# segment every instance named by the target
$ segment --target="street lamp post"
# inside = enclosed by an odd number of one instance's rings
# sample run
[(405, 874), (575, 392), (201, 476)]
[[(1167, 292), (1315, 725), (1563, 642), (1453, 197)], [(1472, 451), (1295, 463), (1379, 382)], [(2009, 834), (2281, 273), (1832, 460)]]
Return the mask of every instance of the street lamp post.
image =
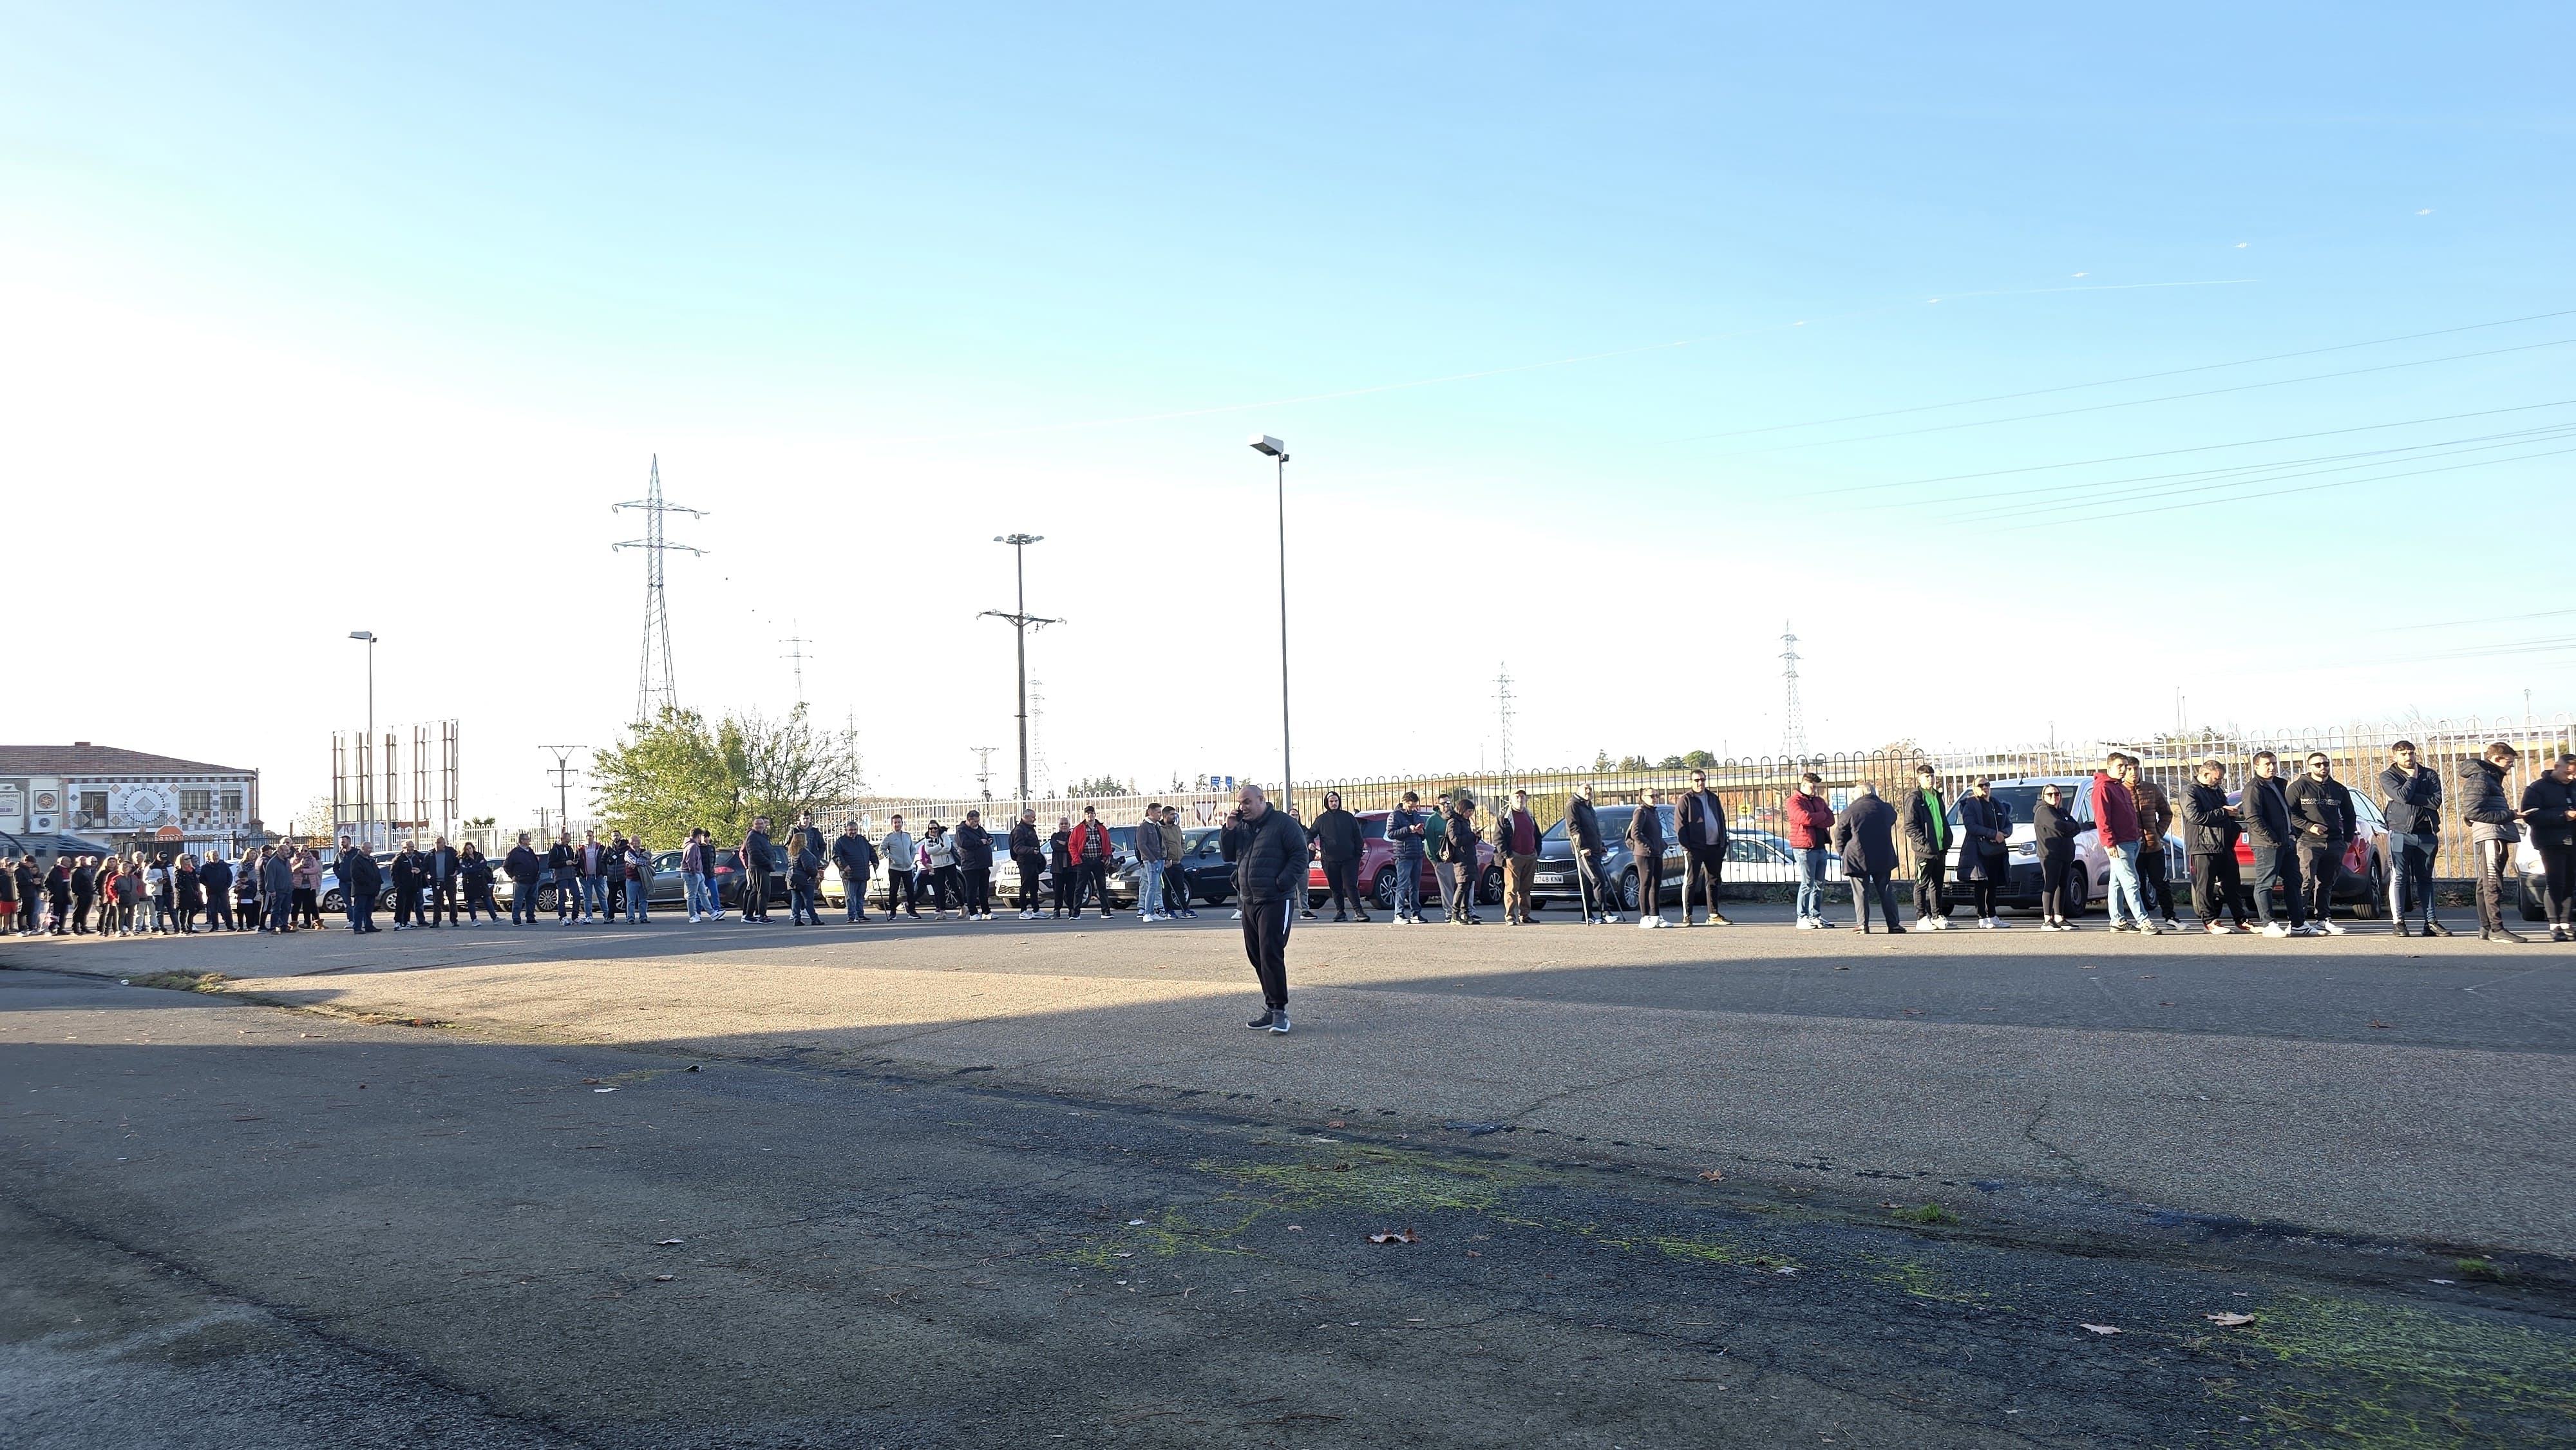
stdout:
[(577, 745), (546, 745), (539, 748), (556, 755), (557, 765), (553, 772), (558, 778), (559, 797), (557, 826), (559, 830), (568, 830), (568, 779), (570, 774), (575, 773), (569, 766), (569, 754), (587, 748)]
[(1285, 554), (1284, 468), (1290, 456), (1282, 439), (1256, 433), (1249, 441), (1250, 448), (1275, 460), (1277, 497), (1282, 682), (1282, 760), (1281, 805), (1294, 817), (1293, 769), (1290, 745), (1288, 614)]
[(1016, 532), (1005, 536), (995, 536), (994, 541), (1011, 545), (1015, 552), (1016, 609), (1012, 612), (985, 610), (978, 617), (998, 617), (1014, 624), (1017, 650), (1018, 726), (1018, 804), (1025, 807), (1030, 797), (1026, 652), (1026, 633), (1031, 628), (1066, 621), (1029, 615), (1026, 610), (1024, 556), (1026, 546), (1043, 540), (1043, 536)]
[[(360, 754), (362, 761), (371, 761), (374, 747), (373, 712), (373, 652), (379, 637), (368, 629), (349, 632), (349, 639), (363, 642), (366, 646), (367, 707), (366, 712), (366, 734)], [(363, 824), (367, 829), (366, 849), (372, 851), (375, 844), (372, 831), (372, 768), (362, 763), (360, 800)]]

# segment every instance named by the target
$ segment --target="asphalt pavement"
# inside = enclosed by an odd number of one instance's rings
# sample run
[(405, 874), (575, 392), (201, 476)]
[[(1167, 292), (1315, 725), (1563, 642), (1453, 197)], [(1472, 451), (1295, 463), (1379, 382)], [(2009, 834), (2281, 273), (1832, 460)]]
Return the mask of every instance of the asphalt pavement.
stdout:
[[(1724, 1166), (1524, 1122), (1442, 1124), (1402, 1110), (1327, 1113), (1267, 1092), (1081, 1094), (1033, 1069), (787, 1050), (757, 1032), (658, 1029), (658, 1040), (602, 1041), (606, 993), (513, 1026), (516, 997), (449, 975), (496, 970), (490, 952), (553, 985), (621, 979), (628, 1016), (748, 1012), (718, 990), (814, 993), (816, 973), (884, 989), (898, 1016), (926, 1015), (896, 967), (852, 962), (889, 942), (821, 944), (825, 931), (725, 954), (596, 939), (546, 950), (427, 933), (353, 964), (342, 941), (248, 942), (322, 998), (287, 1007), (36, 969), (0, 971), (0, 1243), (0, 1443), (31, 1446), (1346, 1446), (2566, 1444), (2576, 1433), (2576, 1349), (2565, 1265), (2541, 1253), (2464, 1256), (2394, 1239), (2346, 1239), (2188, 1213), (2106, 1213), (2098, 1184), (1875, 1178)], [(1454, 962), (1410, 985), (1319, 989), (1314, 1037), (1231, 1033), (1230, 1054), (1343, 1053), (1376, 1045), (1344, 1018), (1458, 1002)], [(1039, 944), (1034, 961), (945, 971), (959, 944), (929, 930), (901, 951), (958, 997), (1021, 978), (1062, 995), (1060, 951), (1110, 956), (1115, 932)], [(1146, 963), (1124, 1009), (1154, 1031), (1240, 1009), (1240, 988), (1174, 990)], [(503, 1024), (420, 1026), (344, 1015), (406, 981)], [(1736, 1041), (1738, 1010), (1558, 1003), (1509, 982), (1480, 1002), (1501, 1010), (1710, 1016), (1709, 1046)], [(95, 969), (202, 954), (200, 942), (49, 952)], [(1852, 1001), (1850, 1021), (1872, 1032), (1920, 1033)], [(2125, 1030), (2171, 1048), (2197, 1033)]]

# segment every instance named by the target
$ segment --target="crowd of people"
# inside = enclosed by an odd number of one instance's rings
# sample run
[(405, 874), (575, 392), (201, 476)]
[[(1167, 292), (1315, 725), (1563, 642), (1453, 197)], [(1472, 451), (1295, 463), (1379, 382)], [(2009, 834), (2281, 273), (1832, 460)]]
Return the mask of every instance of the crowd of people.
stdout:
[[(2137, 758), (2114, 751), (2083, 785), (2041, 787), (2029, 821), (2041, 882), (2041, 930), (2074, 931), (2080, 837), (2094, 834), (2107, 872), (2109, 929), (2155, 935), (2181, 929), (2165, 843), (2180, 824), (2192, 914), (2205, 934), (2344, 935), (2332, 911), (2339, 869), (2360, 828), (2351, 793), (2324, 752), (2310, 753), (2291, 776), (2273, 751), (2255, 753), (2232, 801), (2224, 760), (2202, 760), (2179, 801), (2143, 775)], [(1183, 859), (1192, 844), (1178, 805), (1148, 804), (1123, 848), (1094, 806), (1044, 832), (1033, 809), (996, 835), (973, 808), (952, 828), (931, 819), (915, 837), (900, 814), (873, 840), (852, 819), (828, 839), (808, 811), (775, 843), (763, 816), (730, 848), (693, 829), (679, 852), (682, 903), (689, 922), (770, 922), (772, 895), (783, 895), (792, 925), (821, 925), (825, 873), (838, 876), (845, 921), (867, 923), (871, 885), (882, 868), (888, 917), (993, 921), (998, 862), (1011, 865), (1020, 920), (1116, 916), (1112, 877), (1132, 866), (1137, 919), (1149, 923), (1196, 917)], [(1829, 929), (1827, 860), (1839, 859), (1862, 931), (1948, 930), (1961, 903), (1981, 929), (2004, 929), (1997, 894), (2009, 881), (2013, 810), (1984, 779), (1950, 800), (1927, 764), (1897, 801), (1864, 781), (1838, 811), (1809, 772), (1783, 803), (1787, 842), (1797, 867), (1796, 928)], [(323, 860), (312, 847), (281, 844), (245, 849), (238, 858), (132, 854), (0, 861), (0, 923), (19, 933), (128, 935), (312, 929), (321, 925)], [(2482, 938), (2521, 943), (2502, 917), (2514, 848), (2527, 832), (2543, 867), (2550, 939), (2576, 941), (2576, 756), (2555, 756), (2511, 803), (2505, 779), (2520, 755), (2501, 741), (2460, 765), (2457, 814), (2472, 848)], [(1542, 825), (1518, 791), (1484, 823), (1472, 794), (1456, 790), (1427, 807), (1410, 791), (1386, 817), (1399, 926), (1424, 921), (1419, 887), (1428, 864), (1450, 923), (1480, 926), (1475, 897), (1486, 852), (1500, 871), (1505, 923), (1528, 924)], [(548, 886), (557, 923), (649, 922), (657, 854), (639, 837), (564, 834), (540, 849), (523, 832), (498, 867), (511, 883), (510, 921), (534, 926)], [(383, 864), (344, 837), (334, 867), (349, 930), (372, 933), (379, 896), (390, 896), (395, 931), (499, 919), (495, 867), (474, 844), (408, 844)], [(1730, 835), (1725, 802), (1699, 771), (1665, 811), (1659, 791), (1637, 791), (1622, 839), (1634, 861), (1684, 860), (1678, 923), (1664, 915), (1662, 871), (1634, 872), (1638, 926), (1734, 925), (1718, 908)], [(1306, 869), (1319, 864), (1336, 921), (1369, 920), (1357, 875), (1368, 833), (1334, 792), (1304, 821), (1246, 795), (1219, 827), (1239, 918), (1254, 920), (1247, 852), (1257, 841), (1266, 866), (1281, 821), (1297, 829), (1298, 880), (1278, 898), (1307, 920)], [(2377, 781), (2390, 915), (2399, 934), (2445, 935), (2430, 877), (2445, 817), (2445, 783), (2401, 740)], [(1590, 784), (1577, 786), (1564, 816), (1584, 922), (1618, 923), (1625, 903)], [(1913, 927), (1899, 922), (1897, 879), (1904, 856), (1913, 860)]]

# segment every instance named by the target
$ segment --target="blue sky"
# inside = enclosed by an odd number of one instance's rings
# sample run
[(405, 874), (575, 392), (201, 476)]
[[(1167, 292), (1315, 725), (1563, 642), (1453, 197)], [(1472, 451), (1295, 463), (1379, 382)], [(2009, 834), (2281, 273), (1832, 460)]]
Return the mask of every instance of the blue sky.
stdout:
[[(199, 741), (167, 739), (166, 686), (143, 677), (11, 703), (8, 735), (99, 739), (261, 765), (299, 803), (353, 694), (347, 628), (385, 633), (382, 718), (465, 717), (482, 809), (515, 815), (542, 795), (536, 741), (611, 738), (632, 702), (640, 566), (606, 548), (656, 451), (675, 497), (716, 511), (688, 534), (716, 552), (671, 566), (683, 693), (709, 708), (789, 703), (776, 636), (813, 637), (816, 710), (857, 720), (880, 786), (960, 789), (976, 744), (1008, 740), (1008, 635), (975, 611), (1008, 602), (1000, 531), (1033, 528), (1032, 604), (1073, 621), (1042, 638), (1048, 762), (1059, 775), (1272, 771), (1270, 498), (1247, 431), (1289, 437), (1302, 766), (1340, 774), (1454, 766), (1495, 749), (1491, 677), (1511, 662), (1523, 762), (1778, 743), (1777, 625), (1797, 617), (1816, 744), (1977, 743), (2153, 728), (2186, 690), (2194, 718), (2283, 723), (2570, 708), (2566, 650), (2447, 660), (2463, 648), (2565, 636), (2571, 574), (2513, 551), (2530, 522), (2563, 529), (2576, 407), (2456, 417), (2576, 398), (2570, 283), (2568, 13), (2559, 7), (2167, 9), (2149, 15), (1548, 8), (964, 8), (0, 6), (1, 459), (32, 500), (18, 579), (78, 595), (136, 570), (210, 601), (275, 586), (291, 679), (204, 682)], [(2379, 473), (2505, 461), (2372, 483), (2291, 461), (2373, 448)], [(2329, 347), (2345, 350), (2111, 386), (2071, 386)], [(2498, 553), (2493, 590), (2463, 572), (2482, 521)], [(2155, 475), (2272, 462), (2293, 482)], [(511, 617), (565, 618), (578, 618), (511, 649)], [(2499, 620), (2371, 639), (2389, 621)], [(2176, 463), (2057, 466), (2191, 447)], [(2116, 487), (2152, 514), (2086, 503)]]

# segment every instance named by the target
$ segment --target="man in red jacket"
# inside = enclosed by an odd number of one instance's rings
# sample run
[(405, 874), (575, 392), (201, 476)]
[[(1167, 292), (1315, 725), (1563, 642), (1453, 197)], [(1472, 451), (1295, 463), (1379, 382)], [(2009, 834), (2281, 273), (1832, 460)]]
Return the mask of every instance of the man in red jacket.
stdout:
[(1828, 929), (1835, 924), (1822, 915), (1823, 888), (1827, 878), (1827, 858), (1835, 812), (1822, 794), (1822, 778), (1814, 772), (1804, 773), (1786, 804), (1788, 836), (1798, 866), (1797, 929)]
[[(2092, 816), (2110, 867), (2110, 886), (2106, 907), (2113, 931), (2140, 931), (2153, 935), (2163, 934), (2147, 911), (2138, 869), (2143, 836), (2132, 795), (2116, 776), (2123, 764), (2131, 763), (2131, 758), (2116, 750), (2107, 756), (2103, 768), (2095, 773), (2090, 787)], [(2123, 919), (2123, 900), (2127, 902), (2128, 920)]]

